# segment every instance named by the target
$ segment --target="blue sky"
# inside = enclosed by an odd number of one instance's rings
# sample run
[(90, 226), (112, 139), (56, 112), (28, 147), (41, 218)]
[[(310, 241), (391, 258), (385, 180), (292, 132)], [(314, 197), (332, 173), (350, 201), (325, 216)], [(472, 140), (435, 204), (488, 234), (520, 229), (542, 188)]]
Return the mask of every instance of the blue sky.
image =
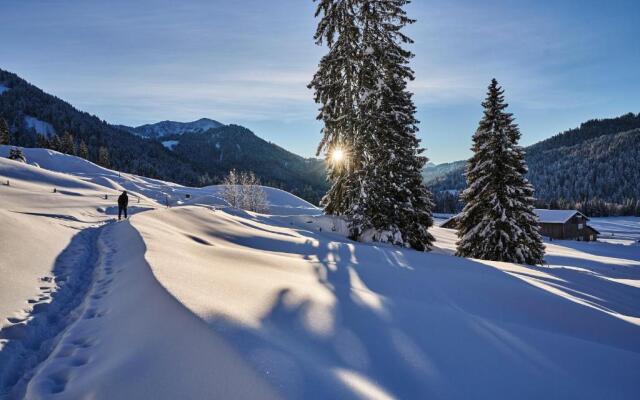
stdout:
[[(321, 134), (311, 93), (306, 87), (324, 50), (316, 46), (312, 38), (315, 29), (314, 6), (312, 0), (257, 0), (105, 1), (87, 0), (61, 1), (0, 0), (0, 68), (9, 70), (78, 107), (112, 123), (136, 125), (168, 119), (186, 121), (207, 117), (248, 127), (258, 135), (304, 156), (313, 155)], [(522, 129), (524, 146), (589, 120), (640, 111), (640, 0), (525, 1), (415, 0), (407, 9), (418, 22), (406, 31), (414, 40), (416, 81), (411, 84), (421, 122), (419, 134), (431, 160), (438, 163), (469, 157), (470, 138), (482, 113), (480, 105), (490, 79), (495, 76), (505, 89), (507, 100)]]

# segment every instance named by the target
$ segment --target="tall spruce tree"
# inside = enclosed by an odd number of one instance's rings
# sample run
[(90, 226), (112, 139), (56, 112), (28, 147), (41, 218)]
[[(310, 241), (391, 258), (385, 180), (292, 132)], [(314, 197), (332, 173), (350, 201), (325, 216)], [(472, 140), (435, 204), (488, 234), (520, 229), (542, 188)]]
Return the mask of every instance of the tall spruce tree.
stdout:
[(353, 230), (358, 233), (373, 229), (375, 240), (413, 247), (419, 250), (429, 250), (434, 237), (427, 230), (433, 223), (431, 211), (433, 205), (430, 193), (422, 182), (421, 172), (427, 161), (416, 135), (418, 129), (412, 95), (407, 89), (407, 82), (414, 79), (414, 73), (408, 65), (413, 54), (403, 48), (403, 44), (413, 43), (411, 39), (402, 33), (402, 29), (415, 21), (407, 17), (403, 7), (410, 2), (406, 0), (389, 0), (385, 1), (362, 1), (360, 11), (363, 50), (359, 86), (359, 116), (362, 133), (363, 160), (359, 174), (362, 184), (361, 195), (353, 210)]
[(346, 162), (329, 163), (329, 176), (333, 185), (324, 200), (326, 213), (345, 215), (349, 221), (353, 238), (371, 237), (376, 240), (412, 247), (421, 250), (428, 250), (433, 240), (427, 229), (432, 225), (431, 206), (431, 195), (422, 183), (421, 171), (427, 160), (416, 137), (417, 123), (412, 96), (407, 90), (407, 81), (414, 79), (413, 72), (408, 66), (412, 54), (401, 46), (412, 41), (400, 31), (411, 22), (403, 8), (409, 0), (321, 0), (316, 15), (323, 14), (315, 37), (319, 43), (326, 42), (330, 52), (322, 59), (310, 87), (316, 90), (316, 102), (321, 104), (319, 117), (324, 123), (324, 136), (319, 148), (330, 153), (335, 148), (343, 149), (347, 153)]
[(7, 123), (5, 119), (1, 118), (0, 119), (0, 145), (9, 145), (10, 143), (10, 139), (9, 128)]
[(523, 150), (518, 144), (520, 133), (512, 115), (504, 110), (509, 106), (504, 101), (504, 92), (494, 78), (488, 89), (487, 98), (482, 104), (484, 108), (484, 115), (473, 138), (473, 155), (468, 162), (466, 176), (468, 187), (461, 196), (465, 206), (458, 218), (459, 225), (457, 255), (489, 260), (534, 264), (542, 264), (544, 255), (544, 247), (539, 231), (538, 219), (533, 210), (534, 196), (534, 189), (524, 176), (527, 171)]
[(317, 118), (325, 123), (322, 130), (323, 136), (317, 150), (317, 154), (326, 152), (331, 160), (332, 153), (348, 150), (346, 158), (340, 162), (328, 163), (328, 177), (332, 185), (322, 200), (322, 205), (328, 214), (347, 215), (358, 194), (358, 186), (353, 172), (359, 167), (361, 152), (356, 150), (358, 143), (358, 131), (356, 103), (357, 99), (358, 60), (360, 56), (360, 32), (357, 19), (358, 0), (319, 0), (315, 16), (321, 16), (314, 38), (318, 45), (326, 44), (329, 53), (322, 57), (317, 71), (308, 87), (315, 89), (315, 100), (320, 106)]

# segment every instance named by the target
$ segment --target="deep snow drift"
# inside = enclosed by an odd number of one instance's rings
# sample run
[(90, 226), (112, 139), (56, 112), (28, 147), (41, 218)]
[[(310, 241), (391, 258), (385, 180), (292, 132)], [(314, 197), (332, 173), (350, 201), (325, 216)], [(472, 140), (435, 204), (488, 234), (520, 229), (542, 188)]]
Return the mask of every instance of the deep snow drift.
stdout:
[[(1, 386), (30, 398), (167, 398), (195, 399), (204, 398), (447, 398), (539, 398), (636, 399), (640, 392), (640, 245), (556, 241), (547, 244), (547, 266), (537, 267), (462, 259), (453, 256), (455, 231), (433, 227), (437, 248), (429, 253), (347, 241), (338, 221), (325, 217), (286, 214), (318, 214), (318, 210), (284, 191), (269, 191), (274, 215), (260, 215), (222, 207), (212, 188), (195, 189), (115, 172), (69, 157), (68, 164), (49, 163), (72, 176), (0, 159), (0, 180), (10, 177), (13, 186), (0, 187), (2, 251), (2, 274), (15, 274), (15, 281), (29, 288), (8, 295), (0, 291), (4, 316), (25, 318), (4, 322), (8, 332), (21, 333), (14, 327), (22, 323), (25, 336), (44, 343), (42, 352), (18, 351), (12, 344), (25, 339), (19, 335), (3, 339), (4, 349), (0, 351), (0, 376), (17, 354), (30, 356), (39, 367), (21, 364), (26, 377), (16, 384)], [(125, 222), (109, 223), (109, 203), (98, 195), (122, 187), (141, 194), (143, 211)], [(54, 310), (76, 305), (57, 337), (33, 333), (39, 313), (28, 300), (47, 303)], [(48, 166), (49, 157), (67, 157), (36, 149), (29, 159)], [(189, 201), (190, 206), (162, 208), (163, 194), (170, 193), (175, 204)], [(8, 246), (3, 243), (21, 228), (26, 231)], [(76, 270), (91, 276), (86, 285)], [(40, 276), (51, 276), (51, 284), (43, 285)], [(47, 293), (33, 297), (41, 284)], [(4, 224), (5, 217), (16, 219), (12, 224)], [(48, 245), (41, 253), (39, 243)]]

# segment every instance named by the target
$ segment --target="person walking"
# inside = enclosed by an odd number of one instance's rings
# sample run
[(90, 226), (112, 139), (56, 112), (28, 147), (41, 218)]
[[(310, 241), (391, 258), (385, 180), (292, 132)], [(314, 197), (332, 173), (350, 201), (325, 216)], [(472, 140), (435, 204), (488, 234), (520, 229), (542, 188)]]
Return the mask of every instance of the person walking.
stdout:
[(123, 211), (124, 213), (124, 218), (127, 219), (128, 196), (126, 191), (122, 191), (124, 192), (118, 197), (118, 211), (119, 209), (118, 216), (118, 220), (120, 220), (122, 216)]

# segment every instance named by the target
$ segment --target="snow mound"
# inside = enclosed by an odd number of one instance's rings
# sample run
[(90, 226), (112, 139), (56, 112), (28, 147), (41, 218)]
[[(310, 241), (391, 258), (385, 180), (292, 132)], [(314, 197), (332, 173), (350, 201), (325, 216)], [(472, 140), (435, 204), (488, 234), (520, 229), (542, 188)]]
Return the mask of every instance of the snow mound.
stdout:
[(31, 185), (35, 184), (47, 186), (50, 191), (54, 188), (83, 189), (99, 191), (104, 189), (99, 185), (87, 182), (70, 175), (49, 170), (0, 157), (0, 179), (3, 184), (6, 180), (13, 181), (22, 181), (26, 185)]

